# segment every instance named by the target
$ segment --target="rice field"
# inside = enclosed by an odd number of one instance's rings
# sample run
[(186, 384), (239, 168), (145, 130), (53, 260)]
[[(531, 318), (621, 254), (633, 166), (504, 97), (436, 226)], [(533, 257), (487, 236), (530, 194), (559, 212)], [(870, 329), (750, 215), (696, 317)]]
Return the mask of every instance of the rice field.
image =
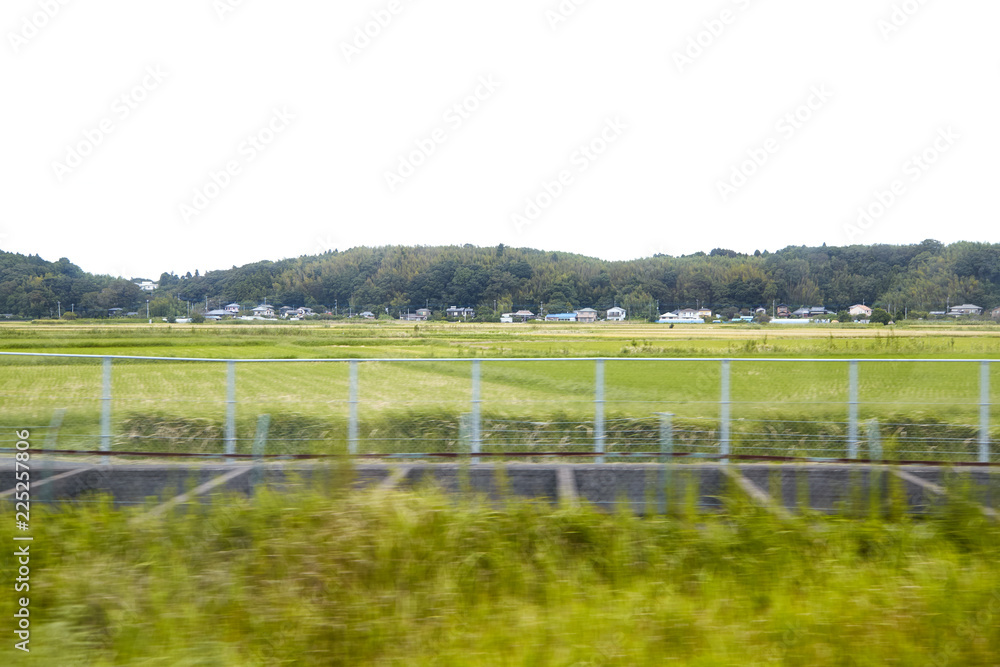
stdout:
[[(596, 325), (497, 325), (377, 322), (335, 324), (222, 325), (0, 325), (0, 351), (74, 354), (283, 360), (279, 363), (238, 363), (236, 369), (236, 414), (240, 452), (249, 452), (258, 415), (269, 414), (275, 425), (285, 424), (280, 447), (297, 451), (333, 451), (344, 446), (350, 398), (348, 360), (359, 360), (358, 412), (363, 453), (419, 452), (460, 447), (459, 416), (472, 410), (472, 359), (481, 362), (480, 403), (486, 445), (537, 444), (576, 447), (593, 441), (596, 362), (581, 357), (605, 356), (603, 409), (613, 442), (632, 451), (654, 438), (659, 413), (673, 413), (682, 446), (707, 451), (717, 444), (722, 357), (731, 359), (730, 409), (735, 439), (744, 438), (746, 451), (780, 452), (772, 441), (815, 445), (832, 456), (843, 449), (849, 397), (846, 358), (870, 359), (859, 364), (859, 418), (884, 422), (885, 435), (910, 440), (903, 448), (911, 456), (963, 456), (974, 449), (980, 414), (980, 367), (972, 362), (923, 363), (881, 362), (877, 359), (1000, 359), (1000, 329), (994, 326), (843, 327), (779, 329), (772, 327), (675, 326), (603, 323)], [(167, 449), (182, 440), (186, 451), (219, 451), (227, 398), (227, 366), (220, 362), (116, 360), (113, 366), (110, 403), (116, 449), (135, 450), (145, 444)], [(103, 371), (99, 359), (54, 359), (0, 356), (2, 424), (46, 428), (61, 413), (58, 447), (93, 449), (98, 441)], [(1000, 424), (1000, 362), (990, 366), (991, 424)]]

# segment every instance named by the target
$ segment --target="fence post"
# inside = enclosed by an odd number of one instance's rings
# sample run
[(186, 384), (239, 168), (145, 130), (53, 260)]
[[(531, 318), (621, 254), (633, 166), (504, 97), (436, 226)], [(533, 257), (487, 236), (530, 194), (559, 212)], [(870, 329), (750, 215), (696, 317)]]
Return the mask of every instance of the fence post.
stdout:
[(883, 457), (880, 435), (879, 424), (877, 419), (874, 418), (869, 421), (868, 428), (869, 458), (874, 462), (880, 462)]
[[(226, 411), (225, 434), (225, 454), (230, 455), (235, 453), (236, 438), (235, 423), (236, 393), (236, 365), (234, 360), (227, 360), (227, 390)], [(227, 463), (234, 463), (234, 458), (226, 457)]]
[(658, 413), (660, 418), (659, 429), (661, 472), (659, 490), (660, 505), (659, 510), (660, 514), (665, 514), (668, 508), (668, 497), (671, 486), (671, 475), (673, 459), (673, 442), (674, 438), (672, 421), (673, 413)]
[(873, 517), (879, 516), (882, 496), (882, 471), (878, 464), (883, 457), (878, 419), (873, 418), (869, 421), (868, 426), (869, 455), (871, 462), (868, 467), (869, 473), (869, 484), (871, 511)]
[(727, 457), (730, 452), (730, 359), (722, 359), (721, 366), (720, 416), (720, 445), (721, 463), (726, 464), (729, 462)]
[[(66, 412), (66, 408), (57, 408), (54, 412), (47, 430), (45, 440), (45, 450), (56, 450), (58, 441), (58, 432)], [(51, 459), (55, 455), (54, 452), (42, 458), (40, 464), (42, 480), (51, 475), (46, 475)], [(51, 499), (53, 484), (47, 484), (42, 487), (40, 494), (40, 502), (49, 502)], [(56, 474), (53, 470), (52, 475)]]
[[(481, 438), (480, 395), (480, 387), (481, 371), (479, 358), (472, 361), (472, 373), (471, 375), (472, 383), (471, 413), (469, 417), (471, 421), (470, 436), (471, 440), (470, 444), (471, 454), (480, 454)], [(479, 457), (473, 456), (471, 462), (475, 464), (480, 462)]]
[(348, 450), (349, 454), (354, 455), (358, 453), (358, 361), (352, 359), (349, 363), (349, 406), (348, 429)]
[[(112, 389), (112, 357), (103, 357), (102, 382), (101, 438), (100, 449), (106, 452), (111, 450), (111, 411)], [(102, 456), (101, 463), (105, 465), (109, 463), (110, 459), (108, 456)]]
[[(605, 428), (604, 405), (604, 395), (605, 391), (604, 382), (604, 359), (597, 359), (595, 363), (595, 407), (594, 451), (598, 454), (603, 454), (605, 450)], [(596, 456), (595, 462), (602, 465), (605, 461), (603, 456)]]
[(858, 400), (859, 396), (858, 389), (858, 364), (857, 360), (849, 360), (849, 405), (848, 428), (848, 458), (852, 459), (856, 459), (858, 454)]
[(270, 414), (261, 414), (258, 418), (255, 436), (252, 447), (252, 454), (254, 458), (254, 468), (251, 486), (251, 493), (260, 480), (262, 473), (260, 466), (262, 462), (262, 458), (266, 450), (266, 446), (268, 434), (270, 418)]
[(990, 414), (990, 362), (985, 360), (981, 362), (980, 387), (980, 412), (979, 445), (978, 461), (981, 463), (988, 463), (990, 456), (990, 438), (989, 434)]

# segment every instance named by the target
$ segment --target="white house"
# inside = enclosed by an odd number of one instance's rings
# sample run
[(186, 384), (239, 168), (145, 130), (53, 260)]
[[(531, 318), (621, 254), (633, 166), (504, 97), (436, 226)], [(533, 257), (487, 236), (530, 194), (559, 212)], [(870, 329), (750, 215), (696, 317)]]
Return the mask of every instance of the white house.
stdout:
[(359, 317), (366, 319), (375, 319), (375, 314), (370, 311), (364, 311), (359, 314)]
[(872, 308), (862, 304), (857, 304), (849, 307), (849, 312), (852, 317), (863, 316), (861, 317), (869, 318), (872, 314)]
[(597, 316), (597, 311), (592, 308), (585, 308), (574, 311), (577, 317), (577, 321), (582, 322), (591, 323), (596, 322)]
[[(661, 315), (657, 323), (671, 323), (694, 324), (703, 324), (705, 320), (699, 317), (679, 315), (678, 312), (668, 312)], [(696, 312), (689, 309), (679, 311), (683, 313), (686, 311)]]
[(255, 316), (264, 317), (274, 317), (274, 313), (273, 306), (265, 304), (254, 307), (253, 312)]
[(514, 323), (514, 313), (502, 313), (500, 319), (500, 323)]
[(625, 321), (626, 313), (625, 309), (616, 306), (612, 308), (607, 310), (606, 319), (609, 321)]
[(577, 315), (574, 311), (574, 313), (570, 313), (548, 314), (545, 317), (545, 321), (575, 322), (577, 321)]
[(225, 306), (224, 308), (227, 313), (231, 315), (238, 315), (240, 311), (240, 305), (237, 303), (232, 303)]
[(699, 317), (699, 310), (690, 308), (683, 308), (673, 312), (680, 318), (683, 319), (691, 319)]
[(954, 316), (956, 317), (964, 315), (980, 315), (984, 308), (970, 304), (963, 304), (963, 305), (951, 307), (947, 314), (950, 316)]
[(312, 309), (304, 306), (297, 309), (297, 314), (300, 318), (313, 315), (314, 313)]
[(136, 283), (141, 290), (151, 292), (155, 290), (158, 286), (158, 284), (154, 282), (146, 280)]

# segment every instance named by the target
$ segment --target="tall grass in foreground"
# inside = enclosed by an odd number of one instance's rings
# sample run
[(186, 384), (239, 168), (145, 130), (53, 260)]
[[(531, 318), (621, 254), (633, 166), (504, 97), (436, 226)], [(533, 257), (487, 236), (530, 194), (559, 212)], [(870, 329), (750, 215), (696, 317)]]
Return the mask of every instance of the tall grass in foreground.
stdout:
[[(1000, 656), (1000, 529), (959, 500), (924, 519), (887, 522), (808, 516), (783, 521), (732, 498), (724, 515), (698, 515), (691, 505), (675, 516), (644, 518), (580, 508), (559, 508), (513, 499), (499, 506), (473, 497), (447, 497), (428, 487), (414, 492), (343, 492), (345, 480), (332, 478), (328, 486), (291, 495), (264, 492), (251, 500), (239, 496), (155, 520), (102, 501), (33, 514), (31, 553), (31, 656), (13, 650), (10, 638), (0, 649), (0, 664), (65, 665), (140, 664), (147, 665), (660, 665), (672, 660), (694, 665), (821, 664), (990, 665)], [(5, 567), (0, 614), (9, 620), (13, 612), (12, 567)]]

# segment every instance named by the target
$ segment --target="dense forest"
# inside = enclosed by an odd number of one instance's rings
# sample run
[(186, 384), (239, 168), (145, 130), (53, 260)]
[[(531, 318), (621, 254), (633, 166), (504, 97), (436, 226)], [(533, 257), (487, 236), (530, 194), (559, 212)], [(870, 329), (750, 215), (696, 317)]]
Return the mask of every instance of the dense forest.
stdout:
[(203, 274), (148, 276), (160, 285), (152, 294), (141, 291), (132, 280), (87, 273), (64, 258), (52, 263), (39, 257), (0, 252), (0, 313), (21, 318), (50, 317), (69, 310), (86, 317), (107, 317), (110, 308), (143, 311), (149, 297), (153, 316), (187, 313), (188, 308), (217, 308), (232, 301), (251, 306), (264, 300), (273, 305), (305, 306), (339, 312), (370, 310), (393, 315), (420, 307), (474, 306), (487, 316), (520, 308), (558, 312), (584, 307), (605, 309), (617, 303), (639, 317), (688, 306), (748, 308), (783, 303), (793, 306), (825, 306), (833, 312), (861, 302), (894, 310), (944, 310), (947, 304), (973, 303), (985, 307), (1000, 306), (1000, 244), (963, 242), (947, 245), (929, 239), (919, 244), (830, 247), (789, 247), (773, 253), (742, 254), (722, 248), (680, 257), (661, 255), (627, 261), (607, 261), (575, 254), (500, 246), (362, 247), (278, 261), (264, 261)]

